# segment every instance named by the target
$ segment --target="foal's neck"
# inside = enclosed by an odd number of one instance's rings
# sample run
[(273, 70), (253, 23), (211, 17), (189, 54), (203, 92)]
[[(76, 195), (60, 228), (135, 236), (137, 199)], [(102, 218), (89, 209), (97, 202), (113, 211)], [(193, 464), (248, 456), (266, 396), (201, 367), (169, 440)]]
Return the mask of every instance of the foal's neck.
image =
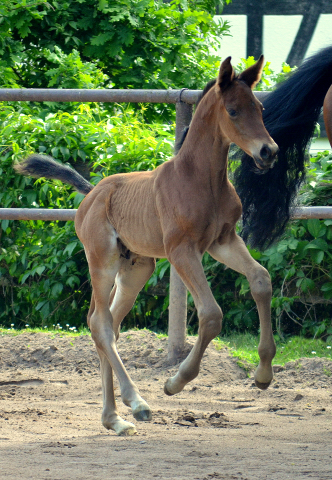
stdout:
[(199, 104), (196, 111), (184, 142), (175, 160), (179, 163), (184, 163), (193, 170), (198, 172), (202, 178), (206, 177), (210, 181), (210, 177), (221, 180), (227, 175), (228, 152), (231, 141), (222, 133), (220, 127), (220, 114), (219, 107), (220, 101), (214, 91), (209, 91), (203, 98)]

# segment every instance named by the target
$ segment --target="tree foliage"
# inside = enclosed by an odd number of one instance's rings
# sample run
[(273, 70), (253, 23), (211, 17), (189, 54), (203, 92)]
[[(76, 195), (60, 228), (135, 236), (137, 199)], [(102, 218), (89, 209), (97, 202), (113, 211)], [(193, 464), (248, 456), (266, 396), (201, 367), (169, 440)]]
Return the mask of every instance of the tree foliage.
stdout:
[[(50, 73), (60, 54), (69, 55), (74, 50), (78, 52), (83, 62), (93, 62), (105, 75), (101, 82), (102, 86), (112, 86), (116, 88), (161, 88), (198, 87), (203, 85), (209, 78), (216, 59), (212, 54), (214, 48), (218, 45), (223, 34), (228, 32), (228, 24), (217, 24), (213, 19), (215, 8), (220, 2), (216, 0), (175, 0), (168, 3), (161, 0), (83, 0), (47, 1), (5, 0), (0, 15), (0, 49), (2, 74), (2, 84), (13, 84), (27, 88), (44, 88), (56, 84), (50, 80)], [(57, 86), (63, 85), (58, 81)]]

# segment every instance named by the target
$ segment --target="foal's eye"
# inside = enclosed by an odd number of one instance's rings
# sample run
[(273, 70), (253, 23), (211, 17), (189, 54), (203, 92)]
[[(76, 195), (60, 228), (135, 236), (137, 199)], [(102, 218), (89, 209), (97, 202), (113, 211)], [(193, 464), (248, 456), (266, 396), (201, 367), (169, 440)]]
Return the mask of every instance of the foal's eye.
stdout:
[(227, 109), (228, 113), (231, 117), (235, 117), (237, 115), (237, 111), (233, 109), (228, 109), (228, 111)]

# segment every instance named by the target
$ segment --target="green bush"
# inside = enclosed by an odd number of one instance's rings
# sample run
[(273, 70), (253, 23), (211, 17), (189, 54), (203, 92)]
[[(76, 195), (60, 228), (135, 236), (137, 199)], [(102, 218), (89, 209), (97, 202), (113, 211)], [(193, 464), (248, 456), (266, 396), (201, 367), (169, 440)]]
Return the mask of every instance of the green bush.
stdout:
[[(20, 160), (33, 151), (48, 154), (79, 169), (91, 169), (91, 182), (96, 183), (103, 177), (114, 173), (152, 169), (172, 155), (174, 134), (172, 126), (150, 125), (143, 124), (139, 115), (128, 108), (117, 107), (118, 111), (111, 117), (99, 106), (92, 107), (80, 104), (72, 115), (62, 112), (46, 114), (34, 108), (30, 111), (27, 105), (17, 111), (10, 106), (0, 112), (1, 128), (0, 174), (2, 179), (2, 187), (0, 193), (0, 203), (2, 207), (77, 208), (83, 197), (58, 181), (35, 180), (17, 175), (12, 168), (13, 161)], [(22, 222), (2, 220), (0, 224), (0, 323), (7, 326), (13, 323), (18, 327), (27, 323), (32, 326), (73, 323), (77, 325), (84, 323), (90, 299), (90, 291), (87, 264), (82, 247), (75, 234), (73, 222), (48, 222), (34, 221)]]

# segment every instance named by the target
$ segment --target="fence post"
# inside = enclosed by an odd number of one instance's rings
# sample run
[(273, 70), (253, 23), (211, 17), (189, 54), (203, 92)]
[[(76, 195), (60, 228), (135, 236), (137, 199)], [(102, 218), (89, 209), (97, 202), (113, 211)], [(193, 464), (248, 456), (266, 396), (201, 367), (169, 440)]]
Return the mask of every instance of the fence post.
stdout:
[[(187, 297), (187, 290), (181, 279), (172, 265), (171, 264), (169, 299), (169, 314), (168, 337), (168, 360), (173, 363), (179, 359), (184, 349), (186, 338)], [(179, 96), (179, 100), (176, 104), (176, 134), (175, 138), (176, 142), (180, 140), (183, 132), (184, 128), (190, 124), (192, 116), (192, 106), (181, 101), (181, 91)]]

